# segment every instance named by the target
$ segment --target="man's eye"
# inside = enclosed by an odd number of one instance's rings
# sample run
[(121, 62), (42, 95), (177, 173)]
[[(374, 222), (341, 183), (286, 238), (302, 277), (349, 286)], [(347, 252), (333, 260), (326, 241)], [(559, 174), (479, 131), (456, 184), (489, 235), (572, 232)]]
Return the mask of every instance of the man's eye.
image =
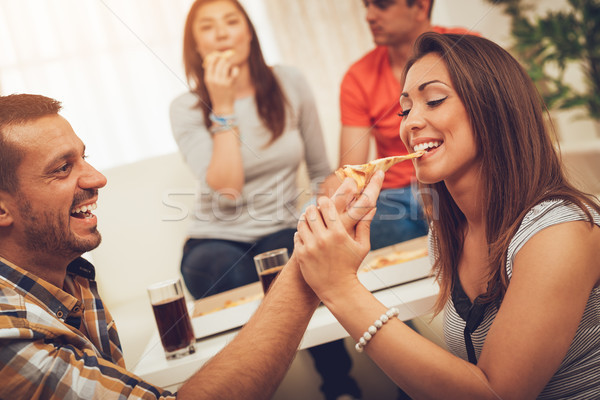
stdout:
[(65, 163), (56, 170), (57, 173), (61, 173), (68, 172), (70, 170), (71, 166), (71, 164), (67, 163)]
[(371, 3), (375, 6), (375, 7), (381, 10), (385, 10), (393, 4), (393, 1), (387, 0), (376, 0)]

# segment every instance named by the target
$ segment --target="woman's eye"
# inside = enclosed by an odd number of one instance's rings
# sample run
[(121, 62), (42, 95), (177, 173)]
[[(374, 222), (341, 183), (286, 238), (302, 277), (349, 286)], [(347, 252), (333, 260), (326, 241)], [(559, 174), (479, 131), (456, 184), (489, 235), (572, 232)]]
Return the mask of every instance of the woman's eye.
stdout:
[(411, 109), (404, 109), (402, 112), (398, 113), (398, 116), (401, 117), (405, 117), (409, 114), (410, 110)]
[(429, 101), (426, 104), (431, 107), (435, 107), (443, 103), (448, 97), (448, 96), (445, 97), (440, 99)]

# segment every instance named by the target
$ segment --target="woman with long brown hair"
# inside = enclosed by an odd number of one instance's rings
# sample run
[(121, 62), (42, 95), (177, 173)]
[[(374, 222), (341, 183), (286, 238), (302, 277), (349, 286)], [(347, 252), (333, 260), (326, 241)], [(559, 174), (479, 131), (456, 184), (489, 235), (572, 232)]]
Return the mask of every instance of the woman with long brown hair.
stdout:
[(403, 110), (400, 135), (408, 149), (428, 151), (414, 162), (430, 224), (430, 257), (441, 289), (435, 312), (444, 311), (444, 335), (450, 353), (433, 344), (406, 327), (358, 282), (355, 272), (368, 249), (368, 234), (347, 235), (339, 229), (338, 216), (328, 199), (319, 199), (320, 211), (309, 207), (299, 224), (295, 251), (307, 282), (357, 342), (357, 351), (366, 351), (393, 380), (414, 398), (474, 399), (593, 398), (600, 396), (600, 205), (597, 199), (574, 188), (567, 180), (543, 116), (543, 104), (530, 78), (514, 58), (495, 43), (479, 37), (428, 33), (421, 36), (405, 71), (405, 86), (399, 102)]
[[(191, 6), (184, 29), (184, 65), (191, 91), (176, 98), (171, 105), (171, 119), (173, 134), (186, 161), (199, 181), (196, 207), (181, 263), (181, 270), (186, 286), (196, 299), (258, 281), (253, 256), (273, 249), (286, 248), (291, 255), (293, 249), (293, 236), (299, 215), (296, 202), (301, 193), (297, 187), (297, 175), (300, 164), (305, 161), (313, 189), (331, 172), (328, 162), (315, 103), (306, 81), (297, 69), (286, 66), (268, 66), (264, 60), (255, 29), (245, 10), (237, 0), (197, 0)], [(360, 390), (349, 374), (351, 362), (341, 340), (310, 349), (323, 380), (322, 391), (329, 400), (344, 394), (360, 397)]]
[(185, 24), (183, 60), (191, 91), (177, 97), (172, 103), (170, 112), (173, 134), (186, 161), (199, 182), (196, 206), (184, 251), (181, 268), (188, 289), (195, 299), (241, 286), (258, 280), (253, 260), (254, 255), (277, 248), (287, 247), (290, 253), (293, 249), (293, 232), (297, 221), (296, 202), (299, 192), (296, 183), (298, 167), (305, 160), (310, 177), (315, 184), (330, 172), (315, 104), (307, 83), (297, 69), (284, 66), (269, 67), (265, 62), (254, 27), (243, 7), (237, 0), (197, 0), (192, 5)]

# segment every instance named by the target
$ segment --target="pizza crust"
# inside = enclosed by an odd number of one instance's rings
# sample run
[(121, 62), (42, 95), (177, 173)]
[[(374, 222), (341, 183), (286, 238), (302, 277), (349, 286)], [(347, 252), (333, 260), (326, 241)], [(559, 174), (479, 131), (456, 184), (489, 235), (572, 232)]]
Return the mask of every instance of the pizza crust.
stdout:
[(397, 163), (415, 158), (421, 157), (426, 151), (422, 150), (417, 152), (408, 154), (403, 156), (395, 156), (377, 159), (365, 164), (357, 165), (345, 165), (335, 171), (336, 176), (343, 181), (346, 177), (350, 177), (356, 182), (358, 189), (358, 193), (361, 193), (375, 173), (380, 170), (386, 172), (389, 168)]

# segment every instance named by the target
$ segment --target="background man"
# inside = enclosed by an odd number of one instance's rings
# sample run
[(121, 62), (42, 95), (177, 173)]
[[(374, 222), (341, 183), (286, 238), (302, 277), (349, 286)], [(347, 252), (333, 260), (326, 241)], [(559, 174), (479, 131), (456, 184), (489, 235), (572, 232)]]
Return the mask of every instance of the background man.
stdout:
[[(414, 42), (423, 32), (432, 31), (443, 33), (469, 33), (463, 28), (450, 29), (432, 25), (430, 20), (433, 0), (363, 0), (366, 8), (366, 18), (371, 30), (376, 47), (351, 66), (343, 78), (340, 97), (342, 127), (340, 139), (340, 154), (339, 167), (348, 164), (362, 164), (368, 162), (371, 135), (375, 140), (378, 158), (409, 153), (399, 138), (400, 113), (399, 98), (403, 85), (401, 75), (407, 60), (411, 55)], [(386, 174), (381, 193), (377, 203), (377, 212), (371, 226), (371, 248), (375, 249), (427, 234), (428, 229), (411, 186), (414, 175), (412, 162), (402, 162), (392, 167)], [(332, 193), (340, 184), (335, 176), (330, 176), (324, 183), (325, 193)]]
[[(99, 189), (106, 185), (106, 178), (86, 162), (84, 145), (67, 121), (59, 114), (60, 102), (40, 95), (11, 95), (0, 97), (0, 383), (0, 399), (127, 398), (176, 398), (173, 394), (145, 382), (126, 370), (114, 321), (98, 295), (94, 266), (79, 256), (99, 246), (101, 239), (94, 213)], [(305, 329), (319, 301), (303, 279), (293, 255), (256, 312), (234, 340), (186, 382), (177, 393), (177, 399), (200, 398), (217, 399), (270, 398), (287, 371)], [(342, 215), (349, 234), (368, 228), (368, 222), (359, 222), (373, 207), (383, 178), (378, 176), (359, 200)], [(346, 209), (356, 191), (356, 185), (348, 179), (334, 198), (339, 211)]]

